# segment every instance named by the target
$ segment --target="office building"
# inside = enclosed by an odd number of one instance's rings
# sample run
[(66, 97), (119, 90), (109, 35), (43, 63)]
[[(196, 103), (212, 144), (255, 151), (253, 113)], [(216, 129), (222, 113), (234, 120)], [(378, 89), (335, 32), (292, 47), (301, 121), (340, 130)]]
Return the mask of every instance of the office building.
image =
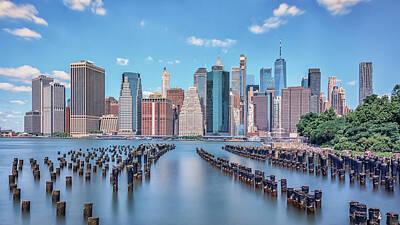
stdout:
[(230, 87), (234, 96), (236, 94), (241, 95), (242, 79), (241, 77), (242, 75), (240, 67), (232, 67), (231, 70), (231, 78)]
[(328, 106), (326, 107), (331, 108), (333, 105), (333, 95), (332, 97), (334, 87), (337, 86), (337, 81), (336, 76), (329, 76), (328, 81), (328, 96), (327, 94), (328, 102)]
[(179, 136), (196, 136), (203, 135), (203, 114), (202, 110), (199, 96), (196, 87), (189, 87), (185, 97), (183, 103), (179, 116)]
[(41, 115), (39, 126), (37, 129), (39, 129), (41, 134), (42, 132), (43, 134), (43, 92), (44, 88), (48, 86), (50, 83), (54, 81), (54, 79), (44, 75), (40, 75), (32, 79), (32, 111), (36, 111), (37, 109), (40, 113), (40, 117)]
[(321, 113), (325, 112), (328, 108), (328, 101), (326, 100), (326, 96), (324, 92), (323, 91), (320, 95), (319, 102), (319, 112)]
[(25, 116), (24, 117), (24, 132), (30, 134), (34, 135), (38, 135), (41, 134), (40, 126), (41, 120), (41, 115), (40, 110), (34, 110), (32, 111), (26, 112)]
[(167, 95), (167, 91), (170, 87), (170, 74), (166, 69), (166, 67), (164, 67), (164, 69), (162, 73), (162, 94), (165, 99)]
[(119, 107), (118, 102), (115, 98), (111, 97), (107, 97), (109, 98), (105, 98), (105, 110), (104, 115), (108, 115), (112, 114), (113, 115), (118, 116), (119, 112)]
[(310, 102), (310, 111), (312, 112), (319, 113), (319, 101), (321, 90), (321, 73), (319, 68), (315, 68), (313, 69), (309, 69), (308, 74), (308, 89), (309, 87), (311, 91)]
[(275, 90), (273, 89), (269, 89), (265, 92), (261, 92), (255, 93), (252, 99), (252, 101), (254, 105), (254, 123), (258, 131), (270, 132), (272, 131), (273, 109), (273, 105)]
[(282, 45), (280, 41), (280, 51), (279, 60), (278, 58), (275, 62), (275, 71), (274, 75), (275, 87), (275, 96), (281, 96), (281, 90), (287, 87), (286, 68), (286, 63), (285, 59), (282, 58)]
[(295, 87), (290, 87), (282, 90), (282, 108), (281, 115), (282, 117), (281, 122), (283, 130), (286, 134), (297, 133), (297, 129), (296, 124), (300, 121), (300, 117), (305, 114), (310, 112), (310, 104), (311, 88)]
[(171, 102), (173, 106), (174, 115), (173, 120), (173, 134), (178, 135), (179, 133), (179, 115), (183, 104), (184, 98), (184, 90), (180, 88), (171, 88), (167, 90), (167, 100), (168, 98)]
[(347, 114), (347, 111), (345, 91), (342, 85), (340, 85), (340, 87), (338, 91), (338, 101), (337, 114), (343, 116)]
[(308, 76), (304, 76), (302, 79), (301, 84), (302, 87), (306, 88), (310, 87), (308, 85)]
[(229, 90), (230, 92), (229, 83), (229, 72), (224, 71), (223, 67), (221, 63), (221, 59), (218, 57), (216, 65), (212, 67), (212, 71), (207, 73), (207, 96), (206, 111), (207, 133), (211, 135), (229, 135), (230, 112), (229, 109)]
[(70, 126), (72, 136), (83, 136), (87, 135), (92, 131), (99, 131), (100, 127), (100, 118), (104, 113), (105, 83), (105, 69), (96, 66), (90, 61), (83, 60), (79, 62), (70, 64), (71, 73), (71, 115)]
[(68, 133), (69, 135), (70, 131), (70, 106), (67, 106), (65, 109), (65, 133)]
[(198, 68), (194, 75), (194, 87), (196, 87), (198, 92), (202, 109), (203, 115), (204, 125), (205, 127), (205, 120), (206, 102), (206, 98), (207, 90), (206, 92), (207, 84), (207, 69), (205, 68)]
[(107, 134), (111, 134), (119, 132), (118, 131), (118, 116), (117, 116), (113, 114), (106, 114), (108, 115), (103, 115), (100, 120), (101, 120), (100, 125), (100, 129), (103, 133)]
[(118, 129), (120, 133), (125, 135), (136, 134), (136, 135), (140, 134), (141, 128), (141, 112), (142, 108), (141, 106), (142, 94), (142, 90), (141, 77), (139, 73), (128, 72), (124, 72), (122, 75), (121, 87), (119, 100)]
[(272, 125), (272, 136), (279, 137), (281, 137), (282, 131), (282, 118), (281, 114), (282, 108), (282, 100), (281, 96), (275, 96), (273, 100), (273, 109), (272, 118), (273, 116)]
[(373, 93), (373, 71), (372, 62), (361, 62), (359, 65), (359, 104), (362, 104), (364, 99), (368, 96), (372, 95)]
[[(240, 57), (240, 61), (241, 81), (241, 91), (240, 95), (241, 99), (241, 103), (240, 114), (241, 112), (240, 118), (240, 122), (242, 129), (240, 129), (239, 128), (239, 133), (241, 135), (247, 136), (247, 109), (248, 111), (247, 102), (247, 94), (246, 90), (247, 84), (247, 59), (245, 55), (241, 54)], [(243, 132), (244, 133), (240, 132), (242, 130)]]
[(256, 84), (255, 79), (255, 75), (251, 74), (247, 74), (246, 77), (246, 85), (254, 85)]
[(173, 133), (173, 113), (172, 104), (170, 100), (162, 97), (162, 95), (158, 93), (154, 93), (147, 98), (142, 98), (142, 129), (141, 134), (148, 136), (171, 136)]
[(52, 82), (49, 85), (43, 88), (43, 110), (42, 114), (43, 122), (43, 134), (46, 135), (51, 136), (56, 132), (60, 132), (64, 133), (65, 131), (65, 86), (58, 83)]
[(337, 85), (335, 85), (334, 87), (333, 85), (332, 94), (332, 100), (331, 104), (332, 103), (331, 107), (337, 112), (339, 103), (339, 90)]
[(274, 88), (274, 79), (272, 76), (272, 68), (261, 68), (260, 71), (260, 92), (264, 92), (268, 89)]

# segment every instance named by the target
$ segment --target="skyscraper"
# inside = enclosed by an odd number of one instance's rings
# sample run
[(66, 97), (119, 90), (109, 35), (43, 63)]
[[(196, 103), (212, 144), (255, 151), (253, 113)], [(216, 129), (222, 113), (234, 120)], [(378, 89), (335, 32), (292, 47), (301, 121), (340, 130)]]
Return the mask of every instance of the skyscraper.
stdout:
[(337, 83), (336, 76), (329, 76), (328, 85), (328, 96), (327, 94), (328, 100), (328, 106), (326, 107), (331, 108), (332, 106), (332, 95), (334, 86), (337, 86)]
[(231, 67), (231, 79), (230, 86), (233, 94), (236, 94), (241, 95), (242, 80), (241, 75), (242, 75), (240, 67)]
[(214, 135), (225, 135), (229, 134), (230, 113), (229, 112), (229, 72), (224, 71), (221, 63), (221, 59), (218, 57), (216, 65), (212, 67), (212, 71), (207, 73), (207, 98), (206, 111), (207, 121), (207, 133)]
[(338, 100), (339, 102), (339, 90), (337, 85), (335, 85), (334, 87), (333, 85), (332, 94), (332, 100), (331, 105), (332, 103), (331, 107), (337, 112), (339, 103)]
[(139, 73), (127, 72), (122, 73), (122, 79), (120, 95), (119, 102), (119, 132), (129, 134), (140, 134), (141, 128), (141, 109), (142, 91), (141, 78)]
[(319, 112), (321, 113), (325, 112), (328, 108), (328, 101), (326, 100), (326, 96), (324, 92), (323, 91), (320, 95), (319, 102)]
[(241, 88), (240, 99), (241, 97), (240, 121), (243, 132), (243, 133), (238, 132), (242, 135), (246, 136), (247, 134), (247, 103), (248, 105), (247, 98), (246, 88), (247, 86), (247, 59), (245, 55), (241, 54), (240, 57), (240, 61), (241, 81)]
[(142, 106), (142, 128), (141, 135), (158, 136), (169, 136), (173, 134), (173, 113), (171, 101), (167, 98), (163, 98), (161, 94), (157, 93), (153, 93), (147, 98), (143, 98), (141, 106)]
[(309, 69), (308, 74), (308, 86), (311, 90), (310, 105), (310, 111), (312, 112), (319, 113), (319, 101), (321, 90), (321, 73), (319, 68), (315, 68), (313, 69)]
[(260, 71), (260, 92), (264, 92), (268, 90), (266, 89), (274, 88), (274, 80), (272, 76), (272, 68), (261, 68)]
[(347, 112), (346, 108), (347, 108), (346, 104), (346, 100), (345, 91), (342, 85), (341, 84), (338, 93), (338, 101), (337, 114), (344, 116)]
[(168, 98), (171, 102), (173, 106), (174, 115), (173, 120), (173, 134), (178, 135), (179, 133), (179, 115), (183, 104), (184, 98), (184, 90), (180, 88), (171, 88), (167, 90), (167, 100)]
[(282, 45), (280, 41), (280, 51), (279, 60), (278, 58), (275, 62), (275, 71), (274, 75), (275, 87), (275, 96), (281, 96), (282, 89), (283, 89), (287, 87), (286, 74), (286, 63), (285, 59), (282, 58)]
[(308, 85), (308, 76), (304, 76), (302, 79), (301, 84), (302, 87), (306, 88), (310, 87)]
[(38, 135), (41, 133), (40, 126), (41, 128), (40, 122), (41, 124), (41, 114), (39, 110), (34, 110), (32, 111), (26, 112), (25, 116), (24, 117), (24, 132), (30, 134), (34, 135)]
[(246, 77), (246, 85), (255, 85), (256, 81), (255, 83), (255, 76), (252, 74), (247, 74)]
[(282, 123), (282, 118), (281, 114), (282, 108), (282, 100), (281, 96), (275, 96), (273, 100), (273, 112), (272, 117), (273, 115), (272, 127), (272, 131), (274, 136), (276, 136), (280, 137), (281, 133), (282, 126), (281, 121)]
[(359, 104), (362, 104), (364, 99), (368, 96), (373, 94), (373, 71), (372, 62), (361, 62), (359, 65)]
[(164, 67), (164, 69), (162, 73), (162, 94), (165, 99), (167, 95), (167, 91), (170, 87), (170, 74), (166, 69), (166, 67)]
[(65, 109), (65, 133), (69, 133), (68, 134), (70, 133), (70, 114), (71, 116), (70, 111), (70, 106), (67, 106)]
[(207, 69), (205, 68), (198, 68), (198, 69), (194, 74), (194, 87), (196, 87), (199, 96), (203, 114), (203, 129), (206, 125), (206, 98), (207, 90), (206, 92), (207, 84)]
[(104, 115), (110, 115), (110, 114), (118, 116), (119, 112), (119, 109), (118, 102), (115, 98), (111, 97), (107, 97), (109, 98), (105, 98), (105, 111)]
[(44, 87), (43, 92), (43, 134), (48, 135), (52, 135), (56, 132), (65, 132), (65, 86), (58, 83), (51, 82), (48, 86)]
[(179, 115), (179, 136), (194, 136), (203, 135), (203, 115), (199, 97), (196, 87), (190, 87), (186, 93), (185, 99), (184, 99), (181, 111)]
[(71, 74), (71, 114), (70, 127), (72, 136), (82, 136), (87, 134), (92, 131), (99, 131), (100, 127), (100, 118), (104, 113), (105, 83), (105, 69), (96, 66), (90, 61), (83, 60), (79, 62), (70, 64)]
[(296, 87), (290, 87), (282, 90), (282, 109), (281, 114), (282, 118), (281, 123), (282, 123), (282, 127), (286, 133), (297, 133), (297, 129), (296, 125), (300, 120), (300, 116), (310, 112), (310, 100), (311, 90), (310, 88)]
[(255, 127), (256, 125), (258, 131), (262, 131), (269, 132), (272, 130), (272, 121), (273, 117), (272, 115), (273, 109), (274, 89), (269, 89), (265, 92), (260, 92), (255, 94), (252, 101), (254, 105), (254, 119)]
[[(32, 111), (34, 111), (38, 110), (40, 113), (40, 125), (39, 129), (42, 134), (43, 132), (43, 97), (44, 99), (43, 92), (44, 88), (48, 86), (49, 84), (50, 83), (54, 81), (54, 79), (44, 75), (39, 75), (39, 76), (32, 79)], [(30, 114), (33, 115), (35, 114)]]

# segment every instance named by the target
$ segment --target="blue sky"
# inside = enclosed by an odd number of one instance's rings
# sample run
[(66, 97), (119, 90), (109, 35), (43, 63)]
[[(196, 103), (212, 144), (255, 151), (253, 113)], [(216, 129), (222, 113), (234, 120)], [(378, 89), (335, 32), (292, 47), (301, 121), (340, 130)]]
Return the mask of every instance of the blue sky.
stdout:
[(203, 1), (181, 0), (163, 1), (159, 0), (137, 1), (107, 0), (38, 0), (32, 1), (18, 0), (14, 1), (0, 0), (0, 127), (23, 131), (23, 114), (31, 109), (30, 79), (40, 73), (52, 76), (69, 87), (69, 64), (85, 58), (106, 69), (106, 96), (119, 97), (120, 75), (123, 71), (141, 72), (144, 91), (157, 91), (161, 85), (161, 72), (165, 65), (171, 74), (171, 85), (186, 89), (193, 84), (193, 74), (199, 66), (210, 69), (220, 55), (226, 71), (239, 64), (239, 54), (246, 54), (248, 61), (248, 74), (254, 74), (259, 81), (259, 71), (261, 67), (273, 67), (274, 60), (279, 56), (279, 39), (283, 42), (283, 56), (287, 62), (287, 72), (288, 86), (298, 86), (310, 67), (322, 68), (322, 91), (326, 92), (328, 76), (335, 75), (342, 82), (347, 94), (347, 104), (354, 109), (358, 102), (358, 64), (362, 61), (372, 61), (374, 69), (374, 92), (378, 94), (390, 93), (394, 85), (400, 82), (397, 66), (400, 49), (399, 9), (400, 1), (396, 0), (240, 0), (207, 0)]

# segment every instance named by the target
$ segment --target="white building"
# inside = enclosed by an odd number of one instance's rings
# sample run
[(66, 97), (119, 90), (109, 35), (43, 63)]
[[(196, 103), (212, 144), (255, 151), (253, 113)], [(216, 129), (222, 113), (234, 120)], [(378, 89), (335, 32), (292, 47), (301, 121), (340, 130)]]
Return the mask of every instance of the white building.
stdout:
[(170, 73), (166, 70), (165, 66), (164, 69), (162, 73), (162, 95), (165, 99), (167, 96), (167, 90), (170, 89)]
[(104, 133), (110, 134), (114, 131), (117, 131), (118, 125), (118, 117), (112, 114), (108, 114), (110, 115), (103, 115), (101, 118), (100, 130)]
[(132, 105), (132, 97), (131, 93), (130, 84), (127, 76), (123, 76), (123, 81), (121, 87), (120, 95), (119, 100), (119, 125), (118, 127), (119, 133), (124, 134), (132, 134), (133, 127), (132, 126), (132, 112), (133, 114)]
[(65, 86), (58, 83), (51, 82), (49, 85), (43, 88), (43, 133), (46, 135), (51, 135), (57, 132), (65, 132)]
[(194, 136), (203, 135), (203, 114), (198, 93), (196, 87), (190, 87), (186, 94), (181, 111), (179, 115), (179, 136)]

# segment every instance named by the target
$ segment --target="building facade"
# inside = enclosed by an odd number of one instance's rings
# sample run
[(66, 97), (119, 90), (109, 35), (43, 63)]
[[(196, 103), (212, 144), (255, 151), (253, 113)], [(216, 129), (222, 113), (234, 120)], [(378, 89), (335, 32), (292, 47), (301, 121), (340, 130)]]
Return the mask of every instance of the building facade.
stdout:
[(65, 109), (65, 133), (68, 133), (69, 135), (70, 131), (70, 106), (67, 106)]
[(233, 94), (236, 94), (241, 95), (242, 78), (241, 77), (242, 75), (240, 67), (231, 67), (231, 78), (230, 87), (232, 91)]
[(114, 133), (118, 131), (118, 116), (117, 116), (113, 114), (107, 114), (109, 115), (104, 115), (101, 117), (100, 128), (100, 129), (103, 133), (110, 134)]
[(282, 90), (282, 109), (281, 114), (282, 118), (281, 121), (283, 130), (287, 134), (293, 133), (297, 133), (297, 129), (296, 125), (300, 120), (300, 116), (310, 112), (310, 102), (311, 90), (310, 88), (296, 87), (290, 87)]
[(319, 108), (319, 102), (321, 90), (321, 73), (319, 68), (312, 68), (314, 69), (309, 69), (308, 74), (308, 89), (309, 87), (311, 91), (310, 102), (310, 110), (311, 112), (320, 113)]
[(51, 82), (50, 84), (43, 89), (43, 135), (52, 135), (56, 132), (65, 132), (65, 86), (58, 83)]
[(319, 112), (321, 113), (325, 112), (328, 108), (328, 101), (326, 100), (326, 96), (324, 92), (323, 91), (320, 95), (319, 102)]
[(274, 79), (272, 76), (272, 68), (261, 68), (260, 71), (260, 92), (264, 92), (268, 89), (274, 88)]
[(254, 123), (257, 128), (258, 131), (272, 132), (273, 111), (273, 107), (274, 93), (275, 95), (274, 89), (268, 89), (266, 92), (262, 92), (256, 93), (253, 97), (252, 101), (254, 105)]
[(165, 99), (167, 95), (167, 91), (170, 87), (170, 75), (169, 71), (166, 70), (166, 67), (164, 67), (164, 69), (162, 73), (162, 94)]
[(212, 71), (207, 73), (207, 96), (206, 111), (207, 133), (211, 135), (225, 135), (229, 134), (230, 113), (229, 110), (229, 72), (224, 71), (221, 63), (221, 59), (218, 58), (216, 65), (212, 67)]
[(141, 77), (139, 73), (127, 72), (122, 73), (121, 86), (119, 101), (119, 111), (118, 118), (119, 120), (118, 129), (121, 134), (140, 134), (141, 130), (141, 114), (142, 106), (141, 108), (142, 94), (142, 90)]
[(189, 87), (184, 100), (181, 111), (179, 115), (179, 136), (194, 136), (203, 135), (203, 114), (202, 110), (199, 96), (196, 87)]
[(34, 135), (38, 135), (41, 134), (40, 126), (41, 120), (41, 115), (40, 110), (34, 110), (32, 111), (26, 112), (25, 116), (24, 117), (24, 132), (30, 134)]
[(42, 134), (43, 132), (43, 97), (44, 99), (43, 91), (45, 87), (49, 86), (50, 83), (54, 81), (54, 79), (44, 75), (40, 75), (32, 79), (32, 111), (40, 110), (40, 117), (41, 115), (39, 126), (38, 128)]
[(373, 93), (373, 71), (372, 62), (361, 62), (359, 65), (359, 104), (362, 104), (364, 99), (368, 96), (372, 95)]
[(333, 104), (332, 103), (333, 99), (332, 101), (333, 95), (332, 97), (333, 91), (333, 89), (336, 85), (337, 87), (337, 81), (336, 76), (329, 76), (328, 81), (328, 95), (327, 93), (328, 106), (326, 107), (331, 108)]
[(149, 98), (142, 98), (142, 127), (141, 134), (148, 136), (171, 136), (173, 133), (173, 113), (172, 104), (170, 100), (166, 98), (163, 98), (161, 94), (156, 93), (149, 96)]
[(87, 135), (92, 131), (100, 131), (100, 118), (104, 113), (105, 85), (105, 69), (96, 66), (91, 62), (84, 60), (79, 62), (70, 64), (71, 73), (71, 114), (70, 127), (72, 136), (83, 136)]
[(306, 88), (310, 87), (308, 85), (308, 76), (304, 76), (302, 79), (301, 84), (302, 87)]
[(275, 70), (274, 75), (275, 87), (274, 85), (275, 91), (275, 96), (281, 96), (281, 90), (287, 87), (286, 68), (286, 63), (285, 59), (282, 58), (282, 46), (280, 41), (280, 57), (275, 62)]
[(174, 115), (173, 122), (173, 130), (174, 130), (173, 134), (178, 135), (179, 133), (179, 115), (183, 104), (184, 98), (184, 90), (180, 88), (171, 88), (167, 90), (167, 100), (168, 98), (171, 102), (173, 106)]
[(105, 98), (105, 110), (104, 115), (108, 115), (111, 114), (117, 116), (118, 116), (119, 112), (119, 109), (118, 100), (112, 97), (107, 97), (109, 98)]

